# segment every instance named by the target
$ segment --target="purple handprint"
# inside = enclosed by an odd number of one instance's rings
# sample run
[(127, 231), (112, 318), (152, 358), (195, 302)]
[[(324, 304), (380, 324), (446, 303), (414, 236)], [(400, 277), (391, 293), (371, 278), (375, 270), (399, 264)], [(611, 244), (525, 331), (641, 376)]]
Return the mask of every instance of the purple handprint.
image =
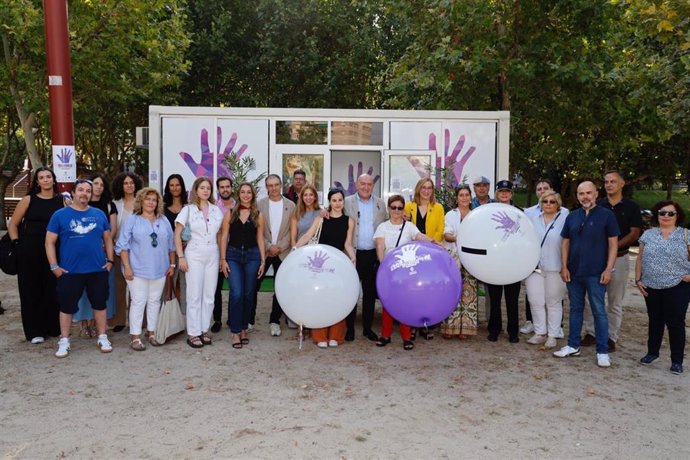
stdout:
[[(464, 147), (466, 139), (464, 135), (461, 135), (451, 153), (449, 155), (450, 143), (450, 129), (444, 129), (444, 154), (443, 158), (437, 156), (435, 168), (435, 182), (436, 186), (442, 186), (441, 177), (442, 159), (445, 160), (445, 166), (451, 170), (453, 174), (446, 175), (446, 185), (454, 187), (462, 182), (462, 175), (465, 164), (476, 150), (476, 146), (471, 146), (458, 162), (458, 156)], [(410, 162), (421, 178), (429, 177), (429, 168), (416, 158), (409, 158)], [(430, 133), (428, 140), (428, 149), (437, 151), (436, 138), (435, 133)]]
[(504, 211), (499, 211), (499, 212), (492, 214), (492, 220), (500, 224), (494, 228), (497, 229), (502, 229), (504, 232), (502, 239), (504, 242), (509, 236), (518, 232), (520, 228), (519, 217), (518, 220), (514, 220)]
[[(188, 152), (179, 152), (182, 158), (196, 177), (204, 176), (213, 177), (213, 167), (214, 157), (217, 164), (217, 168), (218, 176), (224, 176), (233, 177), (232, 172), (227, 169), (223, 162), (226, 156), (232, 153), (237, 141), (237, 133), (233, 132), (222, 153), (217, 153), (211, 152), (208, 140), (208, 131), (205, 129), (201, 129), (201, 161), (197, 162)], [(220, 152), (222, 140), (222, 127), (217, 127), (217, 146), (216, 151)], [(243, 155), (248, 147), (247, 144), (243, 144), (235, 154), (239, 158)]]
[[(339, 188), (345, 190), (345, 195), (348, 196), (352, 195), (356, 193), (356, 182), (357, 178), (363, 174), (363, 163), (360, 161), (358, 161), (357, 176), (354, 175), (354, 165), (350, 164), (348, 168), (348, 185), (347, 190), (340, 181), (334, 181), (334, 185)], [(371, 166), (368, 169), (366, 174), (371, 176), (375, 167)], [(380, 175), (376, 175), (373, 179), (374, 186), (379, 179), (380, 179)]]
[(309, 263), (310, 268), (318, 270), (322, 268), (325, 262), (329, 257), (325, 252), (319, 251), (315, 253), (314, 257), (308, 257)]
[(57, 157), (62, 164), (66, 164), (70, 163), (71, 158), (73, 154), (72, 150), (68, 148), (62, 148), (58, 154), (57, 153)]

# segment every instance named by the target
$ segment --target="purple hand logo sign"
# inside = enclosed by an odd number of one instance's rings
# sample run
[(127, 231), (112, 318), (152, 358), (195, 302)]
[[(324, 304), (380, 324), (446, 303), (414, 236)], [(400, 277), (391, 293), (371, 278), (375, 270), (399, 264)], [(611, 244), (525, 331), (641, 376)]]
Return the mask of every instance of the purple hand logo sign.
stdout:
[(315, 273), (328, 272), (333, 273), (334, 269), (330, 269), (325, 267), (325, 262), (330, 258), (325, 252), (319, 251), (314, 254), (313, 258), (307, 255), (308, 263), (304, 265), (312, 272)]
[(409, 274), (415, 274), (416, 272), (415, 267), (420, 263), (424, 261), (431, 261), (432, 259), (430, 254), (426, 254), (422, 256), (417, 256), (417, 250), (421, 247), (417, 244), (409, 244), (401, 247), (400, 250), (401, 254), (394, 254), (397, 261), (390, 265), (390, 270), (393, 271), (403, 268), (409, 269)]
[(517, 220), (513, 220), (505, 211), (500, 211), (493, 214), (492, 213), (491, 220), (500, 224), (494, 228), (498, 229), (502, 229), (504, 232), (502, 239), (503, 242), (512, 235), (517, 233), (520, 229), (520, 222), (521, 216), (517, 215)]
[[(216, 140), (216, 152), (212, 152), (209, 144), (208, 133), (207, 129), (202, 129), (200, 136), (201, 159), (198, 163), (188, 152), (179, 152), (180, 156), (196, 177), (206, 176), (213, 177), (214, 162), (216, 163), (218, 176), (225, 176), (233, 178), (232, 172), (228, 170), (224, 163), (225, 157), (233, 152), (237, 143), (237, 132), (232, 133), (223, 151), (221, 153), (222, 137), (222, 129), (218, 126)], [(242, 144), (235, 154), (239, 158), (244, 154), (248, 147), (248, 144)]]
[(56, 156), (61, 163), (64, 164), (69, 164), (73, 155), (74, 152), (69, 148), (64, 148), (64, 146)]

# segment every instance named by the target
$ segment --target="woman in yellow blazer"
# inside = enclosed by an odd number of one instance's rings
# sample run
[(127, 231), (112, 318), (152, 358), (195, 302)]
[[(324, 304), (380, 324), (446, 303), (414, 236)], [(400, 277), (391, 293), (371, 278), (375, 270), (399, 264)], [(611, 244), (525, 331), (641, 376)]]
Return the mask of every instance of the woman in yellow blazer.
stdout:
[[(438, 242), (442, 242), (445, 222), (445, 211), (442, 205), (436, 201), (434, 184), (432, 180), (428, 178), (423, 178), (416, 183), (413, 199), (405, 204), (404, 215), (418, 228), (420, 232)], [(420, 330), (420, 334), (427, 340), (433, 339), (433, 332), (430, 330)], [(413, 339), (416, 333), (413, 330)]]

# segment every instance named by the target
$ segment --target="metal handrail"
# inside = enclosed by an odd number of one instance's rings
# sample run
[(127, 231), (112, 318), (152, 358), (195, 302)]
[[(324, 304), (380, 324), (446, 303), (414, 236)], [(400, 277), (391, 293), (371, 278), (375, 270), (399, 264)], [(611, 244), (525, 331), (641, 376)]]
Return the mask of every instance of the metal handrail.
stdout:
[(22, 182), (25, 178), (27, 178), (29, 174), (27, 172), (25, 175), (20, 178), (20, 179), (15, 181), (14, 185), (12, 187), (12, 198), (16, 198), (15, 193), (15, 188), (17, 187), (18, 183)]

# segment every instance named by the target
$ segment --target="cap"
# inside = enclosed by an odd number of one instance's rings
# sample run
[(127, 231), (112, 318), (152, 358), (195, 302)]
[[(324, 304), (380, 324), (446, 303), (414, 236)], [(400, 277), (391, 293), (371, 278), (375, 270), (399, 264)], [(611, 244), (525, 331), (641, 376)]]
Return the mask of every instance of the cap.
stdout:
[(475, 184), (490, 184), (491, 182), (487, 177), (483, 176), (479, 176), (475, 177), (472, 183)]
[(503, 190), (508, 190), (512, 191), (513, 187), (513, 185), (511, 181), (507, 180), (501, 180), (497, 182), (496, 187), (496, 191)]

